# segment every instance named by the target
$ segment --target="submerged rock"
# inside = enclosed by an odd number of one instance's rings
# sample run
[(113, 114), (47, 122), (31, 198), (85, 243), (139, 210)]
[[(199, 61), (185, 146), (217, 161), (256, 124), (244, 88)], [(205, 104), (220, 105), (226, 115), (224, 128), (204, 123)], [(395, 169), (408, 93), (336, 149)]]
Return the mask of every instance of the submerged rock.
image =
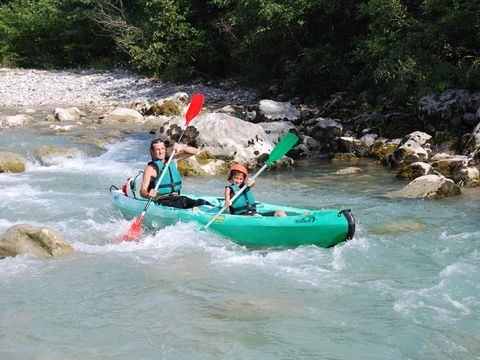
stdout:
[(15, 256), (25, 254), (33, 254), (42, 258), (49, 258), (72, 253), (74, 250), (69, 243), (64, 240), (56, 231), (48, 227), (39, 228), (25, 223), (11, 227), (0, 239), (0, 259), (11, 256)]
[(25, 171), (26, 159), (20, 155), (10, 152), (0, 152), (0, 173), (6, 172), (17, 173)]

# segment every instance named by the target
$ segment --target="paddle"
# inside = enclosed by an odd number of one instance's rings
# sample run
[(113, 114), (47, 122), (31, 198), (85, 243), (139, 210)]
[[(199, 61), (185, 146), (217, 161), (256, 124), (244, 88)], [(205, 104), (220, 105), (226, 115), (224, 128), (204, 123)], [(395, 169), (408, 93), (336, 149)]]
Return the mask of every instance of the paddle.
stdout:
[[(292, 133), (288, 133), (274, 148), (271, 152), (266, 162), (257, 172), (251, 179), (255, 180), (268, 166), (282, 157), (297, 143), (298, 139), (296, 135)], [(214, 221), (214, 220), (228, 208), (225, 205), (220, 211), (215, 214), (205, 226), (203, 229), (207, 229)], [(231, 200), (232, 204), (236, 198), (247, 188), (245, 184), (234, 196)]]
[[(182, 139), (190, 121), (198, 115), (203, 105), (204, 98), (204, 94), (193, 94), (190, 104), (185, 116), (186, 121), (185, 126), (178, 139), (177, 142), (179, 144)], [(150, 197), (144, 209), (139, 217), (133, 222), (128, 231), (128, 232), (121, 237), (121, 240), (132, 241), (138, 240), (141, 236), (142, 232), (141, 226), (145, 215), (154, 197)], [(155, 190), (157, 190), (168, 169), (171, 162), (174, 157), (176, 150), (174, 149), (171, 154), (156, 184)]]

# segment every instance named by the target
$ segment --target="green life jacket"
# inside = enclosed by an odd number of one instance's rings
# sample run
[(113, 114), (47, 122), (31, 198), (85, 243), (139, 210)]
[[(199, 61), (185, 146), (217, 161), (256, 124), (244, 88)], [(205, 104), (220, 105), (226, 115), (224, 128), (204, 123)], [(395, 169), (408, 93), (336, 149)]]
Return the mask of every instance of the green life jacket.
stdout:
[[(166, 173), (163, 178), (157, 190), (158, 193), (163, 195), (168, 194), (175, 192), (180, 192), (182, 185), (181, 177), (176, 166), (174, 161), (171, 161)], [(155, 165), (157, 168), (157, 176), (155, 180), (150, 183), (148, 190), (149, 190), (155, 187), (165, 167), (165, 164), (159, 160), (153, 160), (147, 164), (151, 165)], [(168, 161), (168, 157), (166, 160)]]
[[(230, 208), (230, 213), (237, 215), (245, 214), (249, 212), (256, 212), (256, 207), (255, 200), (253, 196), (252, 192), (248, 186), (247, 186), (240, 196), (237, 197)], [(241, 188), (236, 185), (232, 184), (226, 187), (230, 188), (235, 194)]]

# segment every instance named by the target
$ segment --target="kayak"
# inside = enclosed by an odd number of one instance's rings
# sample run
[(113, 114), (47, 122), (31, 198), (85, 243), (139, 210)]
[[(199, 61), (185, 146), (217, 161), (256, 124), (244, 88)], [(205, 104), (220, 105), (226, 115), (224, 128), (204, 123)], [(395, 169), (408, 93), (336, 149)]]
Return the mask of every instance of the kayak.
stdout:
[[(252, 216), (232, 215), (225, 212), (218, 216), (208, 229), (241, 245), (255, 247), (295, 247), (303, 245), (314, 245), (324, 248), (328, 248), (353, 237), (355, 230), (355, 220), (350, 210), (314, 210), (261, 203), (256, 203), (257, 212), (261, 213), (282, 210), (288, 215), (283, 217), (265, 216)], [(154, 228), (164, 227), (179, 222), (196, 222), (204, 227), (209, 221), (223, 206), (224, 199), (219, 197), (194, 195), (184, 195), (194, 199), (204, 199), (213, 205), (204, 205), (190, 209), (184, 209), (162, 206), (152, 202), (147, 211), (143, 223), (148, 226)], [(137, 197), (133, 194), (112, 186), (110, 192), (113, 205), (120, 210), (124, 217), (128, 219), (135, 218), (141, 214), (145, 207), (147, 199)]]

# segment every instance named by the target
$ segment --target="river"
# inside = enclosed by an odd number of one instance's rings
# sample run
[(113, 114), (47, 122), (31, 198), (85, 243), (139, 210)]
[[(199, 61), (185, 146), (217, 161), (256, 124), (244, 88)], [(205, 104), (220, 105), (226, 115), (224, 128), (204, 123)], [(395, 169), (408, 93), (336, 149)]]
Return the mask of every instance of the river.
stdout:
[[(28, 159), (26, 172), (18, 174), (0, 174), (0, 233), (19, 223), (53, 227), (76, 249), (75, 255), (46, 261), (27, 255), (0, 260), (0, 358), (4, 360), (23, 359), (413, 359), (480, 359), (480, 249), (480, 190), (465, 188), (460, 196), (436, 201), (390, 199), (383, 197), (386, 192), (399, 189), (407, 183), (396, 179), (392, 171), (369, 161), (356, 163), (365, 173), (339, 176), (331, 173), (350, 164), (334, 164), (320, 160), (298, 161), (293, 169), (264, 172), (257, 180), (254, 194), (261, 201), (311, 208), (350, 208), (357, 220), (357, 231), (353, 239), (328, 250), (308, 245), (293, 249), (249, 249), (207, 232), (199, 232), (193, 223), (177, 224), (147, 235), (138, 243), (120, 243), (115, 240), (131, 225), (109, 202), (109, 186), (118, 186), (145, 166), (151, 134), (132, 134), (109, 146), (106, 152), (96, 152), (67, 134), (53, 135), (30, 128), (17, 128), (0, 131), (0, 150), (19, 153)], [(73, 158), (58, 159), (49, 166), (41, 165), (33, 156), (36, 148), (43, 144), (80, 147), (84, 152)], [(226, 180), (221, 176), (184, 179), (184, 193), (222, 194)]]

